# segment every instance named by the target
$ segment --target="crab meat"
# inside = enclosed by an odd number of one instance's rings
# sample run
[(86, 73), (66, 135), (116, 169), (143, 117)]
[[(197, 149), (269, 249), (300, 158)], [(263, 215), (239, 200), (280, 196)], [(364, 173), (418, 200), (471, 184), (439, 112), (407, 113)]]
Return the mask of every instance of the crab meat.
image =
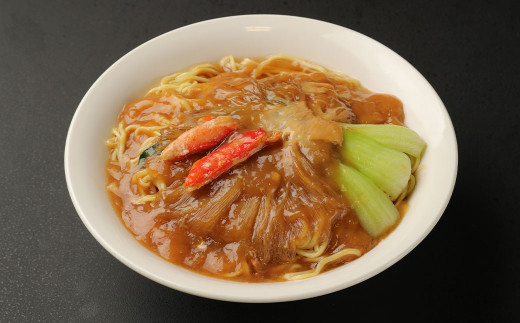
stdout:
[(244, 161), (267, 145), (277, 142), (280, 138), (282, 133), (278, 131), (269, 133), (260, 128), (260, 129), (244, 132), (239, 137), (228, 143), (223, 145), (213, 152), (194, 163), (185, 181), (184, 185), (188, 191), (192, 191), (205, 185), (218, 177), (234, 166)]
[(205, 123), (205, 122), (213, 120), (213, 117), (209, 116), (203, 116), (205, 117), (201, 117), (198, 121), (199, 124)]
[(216, 146), (239, 127), (232, 117), (228, 116), (220, 116), (214, 119), (210, 117), (204, 117), (199, 120), (199, 125), (185, 132), (167, 146), (162, 152), (160, 156), (163, 160), (177, 161), (191, 154), (212, 148)]

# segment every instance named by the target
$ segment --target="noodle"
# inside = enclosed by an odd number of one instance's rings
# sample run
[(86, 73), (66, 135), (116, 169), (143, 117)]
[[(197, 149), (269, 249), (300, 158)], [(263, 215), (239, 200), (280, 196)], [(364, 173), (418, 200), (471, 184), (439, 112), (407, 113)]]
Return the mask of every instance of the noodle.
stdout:
[(324, 268), (328, 263), (335, 261), (345, 256), (350, 255), (361, 256), (360, 250), (356, 249), (345, 249), (332, 255), (327, 257), (321, 258), (311, 258), (307, 260), (314, 262), (317, 261), (317, 264), (315, 268), (307, 271), (299, 272), (288, 273), (284, 275), (285, 279), (290, 280), (298, 280), (312, 277), (318, 275)]
[[(107, 166), (108, 182), (106, 189), (115, 196), (114, 200), (127, 227), (133, 228), (143, 215), (156, 209), (155, 227), (163, 226), (170, 228), (160, 235), (170, 234), (168, 241), (177, 241), (178, 245), (158, 250), (153, 241), (160, 236), (150, 234), (143, 240), (163, 257), (192, 269), (215, 268), (208, 272), (227, 279), (295, 280), (313, 277), (345, 260), (347, 256), (359, 257), (379, 242), (363, 232), (340, 191), (327, 179), (333, 166), (330, 160), (335, 153), (334, 147), (342, 142), (342, 131), (335, 121), (355, 123), (357, 116), (351, 109), (353, 102), (364, 99), (369, 92), (356, 80), (313, 63), (286, 55), (274, 55), (262, 60), (246, 59), (239, 60), (229, 55), (214, 64), (200, 64), (162, 78), (160, 85), (151, 89), (142, 101), (126, 105), (106, 144), (109, 151)], [(198, 125), (201, 117), (231, 115), (249, 127), (260, 126), (267, 131), (282, 131), (283, 142), (257, 154), (249, 161), (223, 175), (219, 179), (194, 192), (187, 192), (182, 184), (190, 168), (202, 153), (186, 157), (183, 161), (166, 163), (155, 154), (186, 131)], [(395, 201), (396, 205), (402, 203), (415, 187), (415, 178), (412, 174), (407, 186)], [(228, 243), (242, 242), (239, 249), (224, 248)], [(414, 173), (421, 159), (411, 157)], [(356, 243), (350, 244), (350, 235), (356, 234)]]
[(187, 90), (195, 84), (208, 82), (209, 78), (218, 74), (218, 71), (216, 66), (212, 64), (203, 64), (192, 67), (188, 72), (175, 73), (163, 78), (160, 86), (152, 89), (147, 94), (159, 94), (165, 91), (173, 90), (179, 93), (185, 92)]

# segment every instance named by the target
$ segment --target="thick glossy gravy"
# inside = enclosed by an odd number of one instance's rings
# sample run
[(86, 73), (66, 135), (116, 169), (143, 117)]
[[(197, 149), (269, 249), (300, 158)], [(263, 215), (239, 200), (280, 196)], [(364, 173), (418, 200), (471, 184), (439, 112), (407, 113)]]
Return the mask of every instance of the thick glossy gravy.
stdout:
[[(198, 153), (178, 162), (165, 162), (157, 155), (147, 158), (145, 168), (165, 185), (153, 202), (134, 203), (142, 194), (134, 176), (141, 169), (137, 164), (107, 162), (107, 174), (110, 198), (123, 223), (139, 242), (168, 261), (199, 273), (225, 279), (254, 282), (282, 280), (285, 273), (312, 269), (316, 264), (297, 253), (298, 246), (308, 245), (312, 239), (328, 243), (324, 255), (329, 255), (346, 248), (356, 248), (366, 253), (380, 241), (370, 237), (361, 227), (353, 211), (332, 179), (339, 157), (332, 139), (336, 134), (320, 119), (355, 123), (386, 123), (403, 124), (404, 116), (401, 102), (395, 96), (371, 93), (355, 82), (348, 82), (321, 72), (305, 74), (295, 73), (288, 66), (279, 66), (288, 73), (251, 77), (251, 71), (233, 72), (223, 70), (216, 76), (208, 77), (209, 81), (191, 87), (181, 95), (174, 90), (148, 95), (141, 99), (127, 103), (119, 116), (119, 122), (146, 127), (155, 127), (159, 118), (170, 120), (171, 124), (161, 130), (160, 142), (167, 143), (185, 130), (195, 126), (201, 116), (231, 115), (240, 123), (241, 131), (262, 127), (267, 130), (287, 129), (283, 140), (264, 149), (206, 186), (191, 193), (186, 193), (182, 184), (194, 162), (207, 153)], [(139, 156), (142, 143), (151, 136), (148, 131), (134, 132), (127, 136), (123, 156), (129, 160)], [(326, 266), (329, 270), (352, 260), (357, 256), (347, 256)], [(319, 120), (310, 115), (320, 110), (324, 113)], [(158, 188), (151, 184), (146, 194), (155, 193)], [(193, 109), (187, 112), (183, 107), (184, 102), (188, 102)], [(300, 116), (305, 122), (291, 121), (292, 116)], [(233, 201), (219, 205), (216, 200)]]

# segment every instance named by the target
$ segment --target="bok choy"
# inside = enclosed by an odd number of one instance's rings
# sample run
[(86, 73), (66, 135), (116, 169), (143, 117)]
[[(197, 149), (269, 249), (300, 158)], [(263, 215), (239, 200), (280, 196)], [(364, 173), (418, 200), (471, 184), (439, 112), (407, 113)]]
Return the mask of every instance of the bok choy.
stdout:
[(352, 167), (340, 163), (339, 172), (337, 179), (342, 192), (351, 203), (355, 211), (362, 226), (370, 235), (374, 237), (379, 235), (396, 223), (400, 216), (397, 209), (387, 195), (382, 191), (367, 177)]
[(390, 148), (403, 152), (416, 158), (420, 157), (426, 146), (425, 141), (414, 131), (404, 126), (392, 125), (368, 124), (342, 124), (343, 127), (354, 132), (360, 133), (367, 136), (376, 141)]
[(409, 157), (405, 154), (382, 144), (361, 133), (355, 132), (345, 128), (344, 131), (344, 141), (341, 149), (341, 153), (343, 160), (346, 164), (351, 165), (371, 180), (393, 200), (397, 199), (407, 186), (411, 173), (411, 162)]
[(360, 125), (342, 124), (344, 139), (343, 144), (340, 150), (342, 160), (336, 180), (341, 190), (353, 207), (364, 229), (373, 237), (380, 235), (397, 223), (400, 216), (398, 211), (393, 202), (408, 190), (409, 182), (413, 172), (419, 163), (426, 144), (414, 131), (405, 127), (393, 125)]

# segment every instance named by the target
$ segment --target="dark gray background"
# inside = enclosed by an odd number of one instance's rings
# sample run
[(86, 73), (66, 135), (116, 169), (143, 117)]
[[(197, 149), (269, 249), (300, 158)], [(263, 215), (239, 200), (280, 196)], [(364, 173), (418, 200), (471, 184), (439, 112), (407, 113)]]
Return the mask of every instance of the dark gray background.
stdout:
[[(325, 320), (338, 313), (345, 321), (359, 318), (373, 320), (412, 318), (421, 321), (438, 321), (450, 318), (500, 321), (518, 319), (517, 307), (520, 303), (519, 190), (517, 181), (519, 149), (519, 66), (520, 20), (512, 2), (435, 1), (423, 2), (365, 1), (185, 1), (65, 1), (0, 1), (0, 150), (2, 154), (0, 172), (0, 321), (215, 321), (270, 321), (276, 318)], [(444, 102), (453, 120), (459, 143), (459, 173), (453, 197), (443, 217), (428, 237), (405, 258), (381, 274), (349, 289), (313, 299), (279, 304), (237, 304), (204, 299), (166, 288), (135, 273), (107, 253), (83, 226), (68, 196), (63, 167), (64, 144), (70, 120), (83, 95), (102, 72), (128, 51), (157, 35), (191, 23), (218, 17), (249, 13), (277, 13), (316, 18), (356, 30), (383, 43), (405, 58), (429, 80)]]

